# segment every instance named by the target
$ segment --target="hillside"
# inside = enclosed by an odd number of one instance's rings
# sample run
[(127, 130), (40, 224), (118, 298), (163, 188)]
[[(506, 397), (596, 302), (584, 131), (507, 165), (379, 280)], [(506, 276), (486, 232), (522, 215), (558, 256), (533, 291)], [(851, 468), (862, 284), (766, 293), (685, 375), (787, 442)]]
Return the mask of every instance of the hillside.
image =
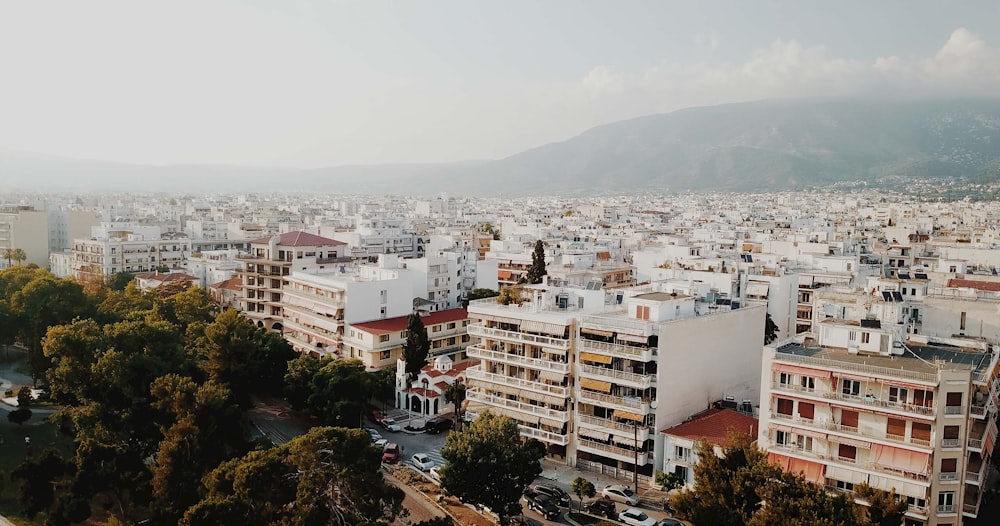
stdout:
[(773, 190), (802, 188), (840, 181), (871, 181), (886, 177), (981, 177), (996, 173), (1000, 162), (1000, 100), (881, 101), (845, 99), (841, 100), (778, 100), (683, 109), (672, 113), (647, 116), (596, 127), (566, 141), (548, 144), (499, 160), (441, 164), (350, 166), (305, 170), (286, 168), (245, 168), (230, 166), (141, 166), (0, 153), (0, 187), (43, 190), (218, 192), (249, 191), (301, 191), (338, 193), (451, 194), (494, 195), (627, 193), (654, 190)]

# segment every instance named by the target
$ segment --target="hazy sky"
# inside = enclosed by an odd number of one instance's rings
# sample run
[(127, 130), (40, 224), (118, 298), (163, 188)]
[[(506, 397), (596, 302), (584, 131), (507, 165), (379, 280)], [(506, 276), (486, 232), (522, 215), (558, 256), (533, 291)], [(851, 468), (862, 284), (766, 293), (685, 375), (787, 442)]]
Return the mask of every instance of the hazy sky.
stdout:
[(298, 0), (211, 1), (0, 0), (0, 148), (87, 158), (147, 163), (212, 163), (303, 166), (496, 158), (567, 137), (602, 123), (690, 106), (776, 97), (866, 95), (896, 96), (1000, 94), (1000, 1), (700, 1), (696, 2), (560, 1), (314, 1)]

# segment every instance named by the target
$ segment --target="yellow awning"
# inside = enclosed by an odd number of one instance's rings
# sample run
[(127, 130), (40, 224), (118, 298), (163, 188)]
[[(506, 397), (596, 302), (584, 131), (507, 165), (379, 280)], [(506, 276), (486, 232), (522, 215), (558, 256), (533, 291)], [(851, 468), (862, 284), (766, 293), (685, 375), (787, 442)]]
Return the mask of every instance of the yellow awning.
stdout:
[(607, 382), (588, 378), (580, 378), (580, 386), (585, 389), (607, 393), (610, 393), (612, 385), (611, 382)]
[(624, 411), (620, 410), (614, 410), (614, 416), (620, 418), (632, 420), (640, 423), (644, 421), (643, 415), (638, 414)]
[(604, 364), (612, 364), (612, 357), (588, 352), (581, 352), (579, 355), (580, 359), (583, 360)]
[(589, 334), (607, 338), (612, 336), (614, 334), (610, 331), (607, 331), (584, 327), (585, 328), (581, 328), (581, 333), (585, 334)]

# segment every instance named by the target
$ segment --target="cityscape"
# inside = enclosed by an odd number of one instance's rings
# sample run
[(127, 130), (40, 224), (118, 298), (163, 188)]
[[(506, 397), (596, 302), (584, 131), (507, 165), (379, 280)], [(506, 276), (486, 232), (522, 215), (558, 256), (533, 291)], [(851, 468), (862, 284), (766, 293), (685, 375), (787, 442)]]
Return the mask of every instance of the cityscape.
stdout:
[(99, 0), (91, 7), (63, 1), (57, 11), (0, 0), (0, 69), (10, 73), (0, 91), (0, 185), (0, 526), (262, 525), (525, 526), (978, 526), (1000, 521), (1000, 457), (994, 457), (1000, 410), (1000, 97), (1000, 4), (887, 1), (881, 5), (748, 2), (431, 2), (226, 1), (156, 6)]

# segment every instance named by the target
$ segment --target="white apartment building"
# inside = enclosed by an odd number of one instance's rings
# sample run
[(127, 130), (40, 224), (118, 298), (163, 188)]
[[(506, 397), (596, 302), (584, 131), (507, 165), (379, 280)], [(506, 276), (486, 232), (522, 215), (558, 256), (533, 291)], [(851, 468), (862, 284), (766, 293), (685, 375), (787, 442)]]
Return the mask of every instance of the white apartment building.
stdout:
[[(350, 324), (405, 316), (412, 312), (412, 277), (404, 270), (396, 267), (397, 258), (382, 256), (379, 266), (355, 266), (344, 264), (325, 269), (297, 270), (285, 276), (281, 299), (277, 300), (282, 320), (271, 327), (280, 331), (296, 351), (309, 353), (318, 356), (345, 356), (345, 335)], [(390, 365), (379, 361), (378, 367)]]
[(225, 281), (231, 278), (236, 274), (239, 250), (214, 250), (210, 251), (194, 252), (183, 263), (183, 267), (186, 273), (196, 278), (196, 285), (206, 289), (209, 285)]
[[(344, 357), (360, 359), (368, 370), (383, 369), (395, 366), (396, 360), (401, 359), (408, 332), (409, 314), (390, 318), (350, 324), (344, 339)], [(432, 361), (439, 357), (448, 357), (451, 362), (465, 362), (465, 348), (470, 341), (466, 330), (468, 323), (468, 316), (465, 309), (459, 308), (434, 312), (421, 316), (431, 345), (427, 360)]]
[(251, 242), (249, 255), (238, 257), (241, 267), (237, 272), (241, 278), (243, 291), (240, 303), (243, 313), (260, 327), (281, 330), (283, 318), (282, 305), (282, 290), (285, 279), (294, 271), (317, 271), (329, 268), (337, 271), (351, 260), (343, 256), (346, 248), (344, 243), (305, 232), (297, 231), (274, 236), (260, 238)]
[(373, 261), (381, 254), (393, 254), (402, 257), (414, 258), (422, 255), (423, 247), (417, 240), (421, 237), (406, 230), (407, 223), (405, 219), (382, 218), (369, 218), (358, 216), (355, 220), (355, 227), (353, 231), (343, 232), (339, 231), (327, 233), (325, 228), (320, 230), (334, 239), (347, 243), (352, 248), (352, 254), (356, 257), (363, 257)]
[(150, 226), (142, 226), (126, 223), (106, 223), (93, 227), (90, 239), (80, 238), (74, 239), (71, 251), (73, 256), (72, 269), (72, 277), (82, 283), (100, 283), (106, 278), (121, 272), (138, 273), (179, 266), (190, 254), (190, 242), (183, 234), (173, 233), (162, 233), (160, 227)]
[(762, 374), (759, 444), (768, 450), (771, 461), (790, 471), (803, 473), (808, 480), (832, 490), (851, 493), (857, 484), (865, 483), (882, 490), (894, 490), (909, 503), (904, 525), (956, 525), (978, 514), (997, 430), (995, 416), (998, 400), (998, 370), (997, 349), (975, 340), (947, 339), (933, 341), (914, 335), (904, 343), (894, 327), (883, 328), (878, 322), (860, 323), (836, 319), (821, 322), (818, 345), (791, 343), (765, 347)]

